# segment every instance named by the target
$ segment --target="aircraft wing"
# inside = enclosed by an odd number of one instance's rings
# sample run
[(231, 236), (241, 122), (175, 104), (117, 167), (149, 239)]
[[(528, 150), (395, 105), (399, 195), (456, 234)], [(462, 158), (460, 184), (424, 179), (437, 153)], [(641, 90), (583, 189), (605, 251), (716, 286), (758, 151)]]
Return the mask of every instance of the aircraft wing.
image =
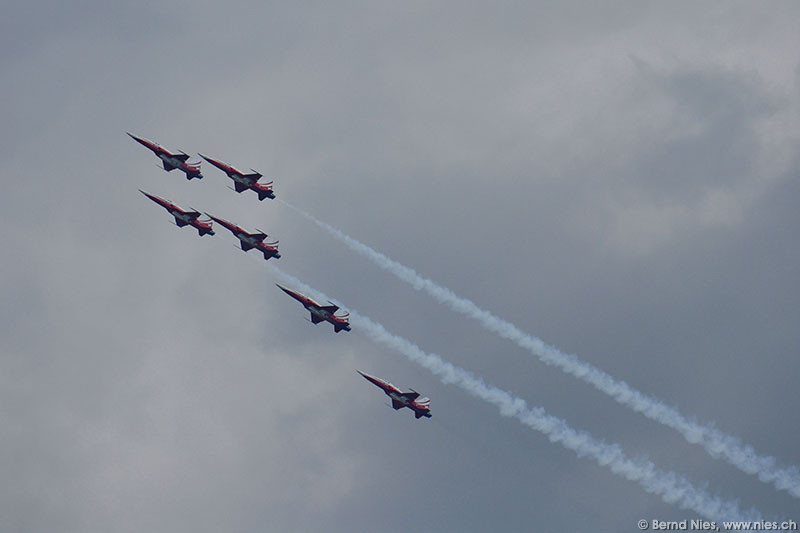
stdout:
[(242, 177), (250, 182), (254, 183), (258, 181), (262, 176), (262, 174), (255, 172), (256, 173), (246, 174), (242, 174)]
[(250, 234), (250, 236), (255, 238), (259, 240), (260, 241), (264, 241), (264, 238), (265, 240), (267, 236), (268, 235), (262, 232), (260, 232), (256, 233)]
[(415, 391), (411, 390), (410, 392), (406, 392), (402, 393), (403, 396), (408, 398), (410, 400), (414, 400), (419, 397), (419, 393)]
[(175, 217), (175, 221), (177, 226), (179, 227), (183, 227), (189, 224), (186, 221), (182, 220), (177, 217)]
[(244, 241), (240, 241), (242, 251), (248, 251), (254, 247), (251, 244), (247, 243)]
[(192, 218), (192, 219), (196, 219), (201, 216), (201, 213), (196, 211), (187, 211), (189, 212), (185, 212), (185, 215)]
[(173, 158), (180, 160), (183, 162), (187, 161), (188, 160), (190, 156), (187, 154), (182, 153), (180, 154), (176, 154), (171, 157), (175, 157)]
[(327, 311), (332, 314), (336, 312), (339, 308), (339, 306), (335, 305), (321, 306), (320, 305), (320, 309)]
[(393, 399), (392, 400), (392, 407), (396, 410), (398, 410), (404, 407), (406, 406), (401, 402), (397, 400)]
[(320, 317), (312, 313), (311, 315), (311, 319), (312, 323), (316, 324), (324, 320)]
[(242, 192), (248, 189), (249, 187), (245, 184), (242, 183), (238, 181), (235, 181), (234, 185), (236, 193), (237, 192)]
[(166, 161), (163, 161), (163, 166), (164, 170), (169, 171), (173, 170), (177, 167), (170, 164)]

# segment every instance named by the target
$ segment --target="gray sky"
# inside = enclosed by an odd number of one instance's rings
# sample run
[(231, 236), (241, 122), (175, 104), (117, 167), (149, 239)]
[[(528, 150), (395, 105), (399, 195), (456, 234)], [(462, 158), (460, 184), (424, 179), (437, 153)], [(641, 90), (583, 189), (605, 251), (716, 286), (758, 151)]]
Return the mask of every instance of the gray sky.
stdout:
[[(169, 214), (137, 193), (138, 188), (280, 238), (280, 268), (387, 326), (390, 330), (610, 443), (772, 519), (800, 519), (798, 500), (706, 454), (704, 450), (490, 333), (375, 267), (279, 203), (229, 191), (227, 177), (204, 162), (201, 182), (156, 169), (156, 157), (124, 135), (126, 130), (194, 155), (198, 151), (275, 179), (276, 194), (571, 354), (790, 465), (800, 465), (797, 384), (800, 368), (800, 264), (798, 199), (800, 195), (800, 6), (793, 2), (662, 2), (504, 2), (472, 8), (456, 2), (239, 3), (185, 2), (104, 3), (89, 0), (70, 4), (10, 2), (0, 20), (0, 177), (3, 187), (0, 367), (0, 529), (11, 531), (635, 531), (637, 520), (697, 518), (530, 430), (355, 331), (334, 335), (329, 325), (311, 326), (302, 308), (278, 290), (259, 256), (235, 250), (236, 240), (222, 228), (212, 238), (170, 225)], [(433, 419), (416, 421), (410, 412), (388, 410), (383, 394), (355, 373), (356, 367), (432, 398)]]

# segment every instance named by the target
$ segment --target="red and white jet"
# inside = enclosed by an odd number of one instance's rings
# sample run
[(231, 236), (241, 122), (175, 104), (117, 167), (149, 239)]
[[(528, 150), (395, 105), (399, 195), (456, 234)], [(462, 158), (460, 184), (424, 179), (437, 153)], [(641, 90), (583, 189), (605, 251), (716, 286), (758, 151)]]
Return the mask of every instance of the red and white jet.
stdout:
[(336, 333), (342, 330), (351, 331), (349, 323), (349, 313), (337, 316), (335, 314), (339, 307), (331, 302), (331, 305), (323, 306), (303, 294), (290, 290), (278, 284), (275, 284), (283, 291), (298, 301), (310, 312), (312, 323), (316, 324), (322, 321), (326, 321), (332, 324)]
[(403, 392), (391, 383), (369, 375), (357, 370), (363, 377), (383, 390), (385, 394), (391, 398), (392, 402), (392, 406), (396, 411), (406, 406), (413, 411), (417, 419), (422, 417), (431, 418), (430, 405), (430, 399), (426, 398), (419, 398), (419, 393), (410, 388), (410, 392)]
[(209, 235), (214, 235), (211, 220), (200, 220), (201, 213), (195, 210), (190, 211), (186, 211), (174, 204), (166, 200), (140, 190), (140, 192), (153, 201), (165, 208), (175, 219), (175, 224), (180, 227), (190, 225), (196, 228), (200, 236)]
[(239, 193), (249, 189), (255, 191), (258, 195), (259, 200), (262, 201), (266, 198), (274, 199), (275, 195), (273, 191), (273, 181), (265, 183), (258, 183), (258, 181), (263, 175), (251, 168), (252, 173), (246, 174), (232, 166), (220, 161), (213, 159), (202, 154), (198, 154), (204, 159), (211, 164), (224, 172), (228, 177), (234, 181), (235, 191)]
[(162, 161), (164, 170), (169, 172), (175, 169), (179, 169), (185, 173), (188, 181), (194, 178), (201, 179), (203, 177), (200, 171), (200, 163), (188, 163), (189, 155), (181, 151), (174, 153), (149, 140), (135, 136), (129, 132), (125, 132), (132, 138), (150, 150)]
[(277, 246), (279, 241), (269, 242), (264, 242), (267, 236), (265, 232), (250, 233), (236, 225), (223, 219), (218, 218), (206, 213), (207, 216), (232, 232), (234, 236), (240, 240), (241, 248), (245, 252), (255, 248), (262, 252), (265, 260), (272, 258), (278, 259), (281, 257)]

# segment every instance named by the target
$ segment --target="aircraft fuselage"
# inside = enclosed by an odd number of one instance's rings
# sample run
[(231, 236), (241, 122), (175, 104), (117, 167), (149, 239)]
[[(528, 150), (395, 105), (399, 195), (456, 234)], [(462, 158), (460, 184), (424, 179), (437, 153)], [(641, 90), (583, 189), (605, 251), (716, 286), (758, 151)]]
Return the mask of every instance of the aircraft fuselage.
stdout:
[(180, 220), (188, 224), (192, 224), (194, 218), (189, 216), (181, 210), (171, 209), (170, 212), (175, 218)]
[(249, 179), (239, 174), (232, 174), (229, 174), (229, 177), (234, 180), (234, 181), (244, 185), (249, 186), (256, 182), (254, 181), (256, 180)]
[(261, 243), (263, 242), (259, 240), (252, 236), (245, 234), (239, 234), (238, 237), (240, 240), (254, 247), (258, 248)]
[(167, 164), (173, 167), (177, 168), (181, 168), (183, 164), (183, 161), (177, 158), (173, 157), (166, 153), (158, 152), (158, 157)]
[(405, 406), (411, 407), (411, 403), (409, 399), (405, 396), (396, 393), (396, 392), (392, 391), (391, 392), (387, 392), (387, 393), (392, 399), (397, 401), (401, 403)]
[(281, 257), (277, 250), (266, 244), (258, 238), (245, 233), (237, 233), (236, 235), (242, 244), (248, 245), (260, 251), (265, 254), (265, 259), (269, 259), (268, 255), (277, 259)]
[(308, 305), (307, 308), (310, 312), (312, 314), (318, 317), (323, 320), (329, 321), (331, 314), (327, 311), (323, 309), (316, 307), (312, 305)]

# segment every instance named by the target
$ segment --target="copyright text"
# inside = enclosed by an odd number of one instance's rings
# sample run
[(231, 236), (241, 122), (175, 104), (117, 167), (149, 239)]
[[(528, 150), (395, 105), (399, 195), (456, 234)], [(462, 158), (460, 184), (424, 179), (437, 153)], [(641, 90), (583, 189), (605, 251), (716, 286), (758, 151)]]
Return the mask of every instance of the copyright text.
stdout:
[(798, 523), (792, 520), (780, 522), (776, 521), (748, 521), (724, 522), (718, 523), (713, 521), (701, 520), (664, 521), (656, 520), (648, 521), (643, 519), (638, 521), (638, 528), (642, 530), (665, 531), (798, 531)]

